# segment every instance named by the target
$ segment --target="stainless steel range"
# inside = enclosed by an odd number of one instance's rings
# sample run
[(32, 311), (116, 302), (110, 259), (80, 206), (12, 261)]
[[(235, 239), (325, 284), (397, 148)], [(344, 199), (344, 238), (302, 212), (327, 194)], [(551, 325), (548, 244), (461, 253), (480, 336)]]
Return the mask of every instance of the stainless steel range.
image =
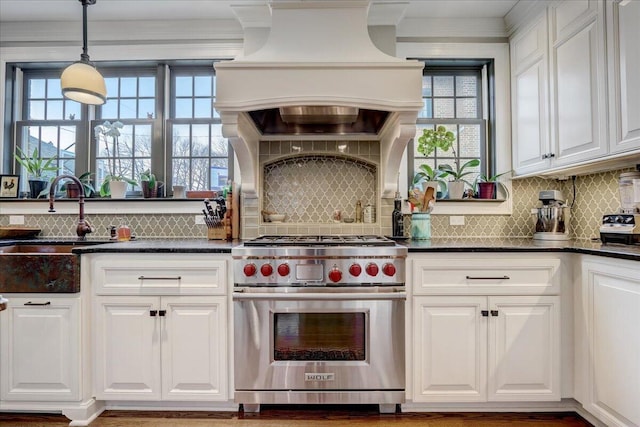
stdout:
[(393, 412), (405, 396), (405, 261), (407, 249), (384, 237), (372, 236), (265, 236), (247, 242), (231, 251), (234, 261), (234, 303), (235, 401), (243, 405), (245, 411), (259, 411), (260, 404), (302, 404), (379, 403), (381, 412)]

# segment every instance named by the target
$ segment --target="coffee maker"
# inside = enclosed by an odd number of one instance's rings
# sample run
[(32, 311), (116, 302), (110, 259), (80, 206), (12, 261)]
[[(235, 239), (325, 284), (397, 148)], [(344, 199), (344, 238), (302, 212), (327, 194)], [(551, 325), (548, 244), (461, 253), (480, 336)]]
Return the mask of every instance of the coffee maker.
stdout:
[(558, 190), (544, 190), (539, 192), (539, 199), (543, 206), (532, 209), (532, 213), (534, 217), (535, 231), (533, 235), (533, 239), (538, 240), (545, 240), (560, 241), (569, 239), (569, 229), (570, 207), (565, 204), (565, 200), (562, 192)]

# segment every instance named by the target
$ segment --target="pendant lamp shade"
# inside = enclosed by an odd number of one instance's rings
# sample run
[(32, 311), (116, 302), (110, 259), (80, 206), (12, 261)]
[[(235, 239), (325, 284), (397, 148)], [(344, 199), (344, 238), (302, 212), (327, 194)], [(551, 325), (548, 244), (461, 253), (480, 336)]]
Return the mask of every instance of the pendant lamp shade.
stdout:
[(107, 94), (105, 82), (103, 76), (98, 72), (94, 66), (89, 63), (80, 61), (74, 63), (65, 69), (61, 76), (61, 87), (63, 96), (67, 98), (84, 104), (101, 105), (105, 103)]
[(89, 60), (87, 45), (87, 9), (88, 5), (96, 4), (96, 0), (79, 0), (83, 7), (83, 50), (80, 61), (74, 63), (65, 69), (61, 76), (61, 90), (64, 97), (84, 104), (101, 105), (105, 103), (107, 96), (106, 85), (103, 77)]

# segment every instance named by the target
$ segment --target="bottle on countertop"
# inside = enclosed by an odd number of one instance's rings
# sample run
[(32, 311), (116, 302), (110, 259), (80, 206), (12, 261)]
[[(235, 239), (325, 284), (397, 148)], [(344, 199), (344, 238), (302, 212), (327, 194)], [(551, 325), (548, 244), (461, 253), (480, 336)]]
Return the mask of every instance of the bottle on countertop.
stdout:
[(364, 207), (363, 212), (363, 222), (366, 223), (374, 223), (375, 221), (375, 209), (371, 203), (369, 203)]
[(357, 200), (356, 204), (355, 213), (355, 221), (356, 223), (360, 223), (363, 221), (362, 214), (362, 205), (360, 200)]
[(393, 237), (402, 237), (404, 234), (404, 217), (402, 211), (402, 201), (398, 196), (394, 201), (394, 209), (392, 213), (392, 233)]

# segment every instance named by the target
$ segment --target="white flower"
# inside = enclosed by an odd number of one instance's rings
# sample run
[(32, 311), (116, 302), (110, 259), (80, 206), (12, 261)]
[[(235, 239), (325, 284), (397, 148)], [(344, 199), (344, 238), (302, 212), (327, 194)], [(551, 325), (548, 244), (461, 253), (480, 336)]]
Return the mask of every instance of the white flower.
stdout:
[(120, 136), (120, 129), (124, 126), (122, 122), (118, 121), (111, 123), (108, 121), (106, 121), (102, 124), (96, 126), (94, 130), (96, 134), (101, 134), (105, 136), (110, 136), (116, 138)]

